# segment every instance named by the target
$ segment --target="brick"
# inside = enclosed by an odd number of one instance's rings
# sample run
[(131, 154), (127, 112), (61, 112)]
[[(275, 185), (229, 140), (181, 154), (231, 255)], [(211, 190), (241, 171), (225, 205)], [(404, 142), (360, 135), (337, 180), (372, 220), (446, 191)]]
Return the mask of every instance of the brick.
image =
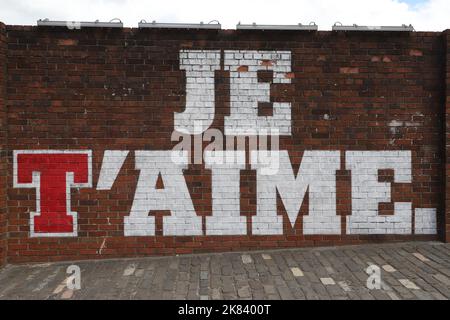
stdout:
[(7, 257), (7, 237), (6, 239), (7, 231), (7, 191), (8, 182), (7, 178), (8, 174), (7, 159), (7, 111), (6, 82), (7, 76), (6, 72), (7, 56), (7, 41), (6, 28), (4, 24), (0, 22), (0, 191), (0, 268), (6, 263)]
[(358, 74), (359, 72), (359, 68), (353, 67), (343, 67), (339, 69), (340, 73), (345, 74)]
[(381, 58), (378, 56), (374, 56), (371, 58), (371, 62), (377, 62), (381, 61)]
[(70, 39), (60, 39), (62, 40), (58, 40), (58, 45), (63, 46), (73, 46), (78, 44), (78, 40)]
[(412, 56), (417, 56), (415, 57), (423, 56), (423, 52), (421, 50), (415, 49), (413, 49), (409, 51), (409, 55)]
[(446, 132), (445, 145), (445, 161), (446, 165), (445, 168), (446, 172), (445, 187), (445, 214), (444, 218), (445, 222), (445, 225), (440, 227), (440, 231), (443, 235), (444, 239), (447, 243), (450, 243), (450, 164), (450, 149), (449, 136), (450, 127), (449, 129), (450, 121), (450, 56), (450, 31), (448, 28), (444, 33), (444, 42), (446, 50), (446, 66), (445, 64), (446, 72), (446, 86), (445, 113), (445, 119), (446, 127), (445, 134)]

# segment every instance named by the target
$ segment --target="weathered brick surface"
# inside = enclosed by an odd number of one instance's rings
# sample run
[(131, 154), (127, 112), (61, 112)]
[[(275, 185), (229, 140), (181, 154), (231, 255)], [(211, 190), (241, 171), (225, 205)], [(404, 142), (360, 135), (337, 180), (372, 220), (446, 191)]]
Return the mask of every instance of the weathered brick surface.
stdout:
[(450, 30), (446, 30), (443, 35), (445, 43), (446, 53), (445, 59), (446, 63), (446, 68), (444, 72), (445, 76), (446, 86), (446, 92), (444, 100), (445, 100), (445, 115), (446, 119), (445, 132), (445, 139), (444, 137), (446, 155), (445, 174), (446, 178), (445, 183), (445, 227), (444, 231), (445, 235), (445, 241), (450, 243)]
[[(178, 30), (96, 29), (68, 30), (64, 28), (45, 28), (8, 26), (8, 68), (6, 88), (8, 96), (8, 161), (2, 163), (10, 174), (8, 180), (8, 261), (17, 262), (172, 254), (321, 245), (335, 245), (378, 241), (427, 240), (441, 239), (445, 225), (447, 240), (449, 233), (449, 211), (445, 209), (443, 199), (443, 127), (442, 113), (445, 88), (442, 77), (446, 59), (442, 33), (419, 32), (408, 34), (383, 33), (194, 31)], [(261, 82), (272, 81), (270, 102), (291, 103), (291, 135), (280, 136), (280, 150), (287, 150), (295, 173), (306, 150), (337, 151), (340, 164), (336, 176), (336, 211), (340, 218), (340, 231), (331, 235), (305, 234), (304, 223), (311, 201), (306, 195), (292, 228), (287, 211), (291, 207), (277, 198), (276, 203), (282, 222), (283, 235), (256, 235), (251, 228), (257, 209), (257, 174), (248, 161), (240, 174), (240, 214), (248, 221), (244, 235), (207, 235), (206, 226), (213, 209), (211, 171), (202, 164), (189, 165), (184, 175), (195, 212), (201, 219), (201, 235), (165, 236), (163, 222), (170, 213), (164, 210), (154, 211), (156, 230), (152, 236), (125, 236), (124, 221), (132, 209), (140, 171), (135, 168), (135, 150), (170, 150), (178, 143), (170, 141), (174, 126), (174, 113), (184, 111), (186, 104), (186, 69), (180, 69), (180, 50), (217, 50), (221, 56), (220, 66), (212, 71), (215, 75), (215, 117), (210, 127), (225, 132), (224, 122), (230, 115), (230, 105), (239, 100), (229, 96), (233, 87), (245, 88), (246, 82), (230, 81), (233, 73), (254, 73), (251, 63), (231, 68), (237, 57), (226, 56), (225, 51), (265, 51), (290, 52), (290, 69), (274, 70), (271, 61), (260, 58), (265, 69), (256, 71)], [(92, 187), (71, 190), (71, 208), (78, 213), (78, 233), (76, 237), (30, 237), (30, 212), (36, 208), (36, 189), (13, 188), (13, 151), (31, 149), (72, 150), (92, 150)], [(392, 182), (391, 202), (379, 205), (380, 216), (389, 217), (397, 209), (411, 216), (410, 224), (400, 227), (403, 234), (371, 234), (366, 227), (356, 224), (357, 233), (348, 232), (348, 217), (352, 212), (352, 180), (347, 151), (392, 151), (398, 158), (411, 163), (411, 176), (395, 181), (393, 170), (379, 171), (379, 181)], [(130, 150), (110, 190), (96, 190), (105, 150)], [(439, 235), (426, 234), (430, 226), (427, 214), (435, 211), (422, 209), (436, 209)], [(414, 209), (421, 209), (419, 222), (425, 225), (414, 225)], [(393, 202), (412, 202), (411, 206), (396, 206)], [(377, 154), (377, 164), (385, 161), (384, 156)], [(208, 85), (196, 88), (207, 93)], [(308, 222), (312, 230), (323, 230)], [(449, 96), (447, 86), (447, 117)]]
[(6, 260), (6, 253), (7, 243), (6, 239), (7, 229), (7, 219), (6, 215), (7, 197), (7, 179), (6, 179), (8, 167), (7, 162), (7, 124), (6, 120), (7, 116), (6, 101), (6, 62), (7, 64), (6, 55), (7, 49), (5, 25), (0, 22), (0, 266), (4, 264)]

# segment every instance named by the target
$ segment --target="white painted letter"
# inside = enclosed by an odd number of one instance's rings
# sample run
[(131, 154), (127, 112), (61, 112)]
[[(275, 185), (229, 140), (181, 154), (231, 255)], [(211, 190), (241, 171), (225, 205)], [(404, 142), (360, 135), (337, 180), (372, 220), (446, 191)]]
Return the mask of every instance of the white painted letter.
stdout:
[(412, 225), (412, 204), (409, 202), (394, 202), (394, 216), (382, 216), (378, 215), (378, 204), (381, 202), (391, 202), (391, 186), (389, 182), (378, 182), (378, 169), (394, 169), (394, 181), (398, 183), (411, 183), (411, 151), (346, 151), (346, 168), (351, 171), (352, 197), (352, 215), (347, 217), (347, 234), (411, 234)]
[(214, 80), (215, 70), (220, 70), (220, 50), (180, 50), (179, 56), (180, 58), (180, 69), (186, 71), (186, 107), (184, 113), (175, 113), (174, 118), (175, 130), (185, 134), (201, 134), (210, 127), (214, 119), (215, 111), (215, 91)]
[[(260, 156), (261, 151), (253, 151), (251, 155), (252, 168), (257, 168), (257, 214), (252, 220), (252, 225), (253, 234), (283, 234), (282, 217), (277, 212), (276, 202), (277, 190), (283, 203), (292, 226), (294, 225), (297, 219), (305, 193), (309, 189), (309, 215), (303, 218), (303, 234), (341, 234), (340, 217), (336, 215), (336, 180), (335, 171), (340, 169), (340, 151), (304, 151), (302, 161), (296, 178), (287, 151), (262, 151), (263, 157)], [(278, 152), (279, 168), (276, 173), (271, 170), (265, 174), (262, 170), (268, 165), (263, 163), (265, 155)]]
[(97, 190), (109, 190), (111, 189), (122, 166), (129, 152), (130, 151), (109, 150), (105, 150), (101, 167), (99, 178), (97, 184)]
[[(207, 151), (205, 154), (205, 167), (212, 170), (212, 196), (213, 216), (206, 216), (206, 235), (245, 235), (247, 231), (246, 217), (240, 215), (240, 170), (245, 168), (245, 151)], [(236, 161), (227, 161), (231, 159)]]
[[(202, 218), (196, 215), (186, 183), (183, 174), (183, 169), (187, 168), (188, 158), (188, 152), (183, 152), (184, 163), (174, 163), (171, 161), (172, 151), (136, 151), (135, 168), (141, 171), (140, 173), (130, 216), (126, 217), (124, 222), (125, 236), (150, 236), (155, 235), (155, 217), (148, 215), (150, 210), (171, 210), (171, 216), (163, 216), (163, 234), (167, 236), (202, 235)], [(156, 184), (160, 173), (164, 184), (164, 189), (156, 189)]]
[(287, 75), (291, 70), (291, 55), (290, 51), (259, 51), (237, 50), (226, 50), (225, 54), (224, 69), (230, 71), (230, 116), (225, 116), (225, 135), (258, 135), (260, 130), (269, 131), (273, 129), (277, 129), (276, 134), (283, 135), (291, 135), (291, 103), (287, 103), (273, 102), (273, 116), (258, 116), (258, 102), (270, 103), (270, 82), (258, 82), (258, 71), (273, 71), (273, 83), (291, 83), (291, 79)]

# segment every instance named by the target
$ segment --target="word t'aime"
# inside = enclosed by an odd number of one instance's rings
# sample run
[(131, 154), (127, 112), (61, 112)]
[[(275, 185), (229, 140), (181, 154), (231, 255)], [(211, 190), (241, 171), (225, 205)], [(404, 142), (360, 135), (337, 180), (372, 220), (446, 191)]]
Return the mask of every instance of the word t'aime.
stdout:
[[(308, 235), (341, 235), (341, 218), (336, 212), (336, 171), (341, 169), (341, 151), (305, 151), (298, 172), (294, 172), (287, 150), (276, 151), (251, 151), (249, 161), (251, 169), (256, 171), (257, 189), (256, 195), (257, 213), (252, 218), (252, 235), (279, 235), (283, 233), (283, 217), (277, 214), (277, 193), (281, 199), (291, 225), (295, 223), (305, 196), (309, 196), (309, 213), (303, 217), (303, 234)], [(14, 188), (36, 188), (36, 212), (31, 212), (30, 221), (31, 236), (77, 236), (77, 212), (71, 210), (71, 188), (92, 188), (92, 152), (88, 150), (23, 150), (15, 150), (14, 155)], [(202, 217), (197, 215), (182, 171), (188, 168), (188, 152), (166, 151), (135, 151), (135, 168), (140, 171), (130, 213), (124, 220), (124, 232), (126, 236), (155, 236), (155, 216), (149, 216), (149, 212), (155, 210), (167, 210), (172, 214), (163, 217), (163, 235), (172, 236), (202, 235)], [(346, 151), (345, 156), (345, 169), (351, 171), (351, 215), (347, 216), (346, 234), (412, 234), (412, 202), (394, 202), (394, 215), (379, 215), (377, 204), (391, 202), (391, 183), (378, 181), (379, 169), (393, 169), (395, 183), (411, 183), (411, 151)], [(212, 215), (206, 217), (206, 235), (247, 235), (247, 218), (240, 215), (240, 171), (246, 168), (245, 151), (207, 151), (204, 155), (205, 167), (211, 170)], [(129, 151), (106, 150), (104, 155), (96, 190), (111, 190)], [(415, 233), (435, 233), (435, 222), (436, 210), (415, 208)], [(163, 178), (164, 189), (156, 188), (158, 176)]]

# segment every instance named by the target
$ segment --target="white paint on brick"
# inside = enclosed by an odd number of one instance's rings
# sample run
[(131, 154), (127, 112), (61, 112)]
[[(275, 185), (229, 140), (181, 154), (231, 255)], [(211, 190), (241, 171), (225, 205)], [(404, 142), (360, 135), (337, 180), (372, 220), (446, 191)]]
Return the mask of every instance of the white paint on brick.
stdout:
[(279, 167), (277, 174), (264, 174), (261, 169), (266, 166), (262, 162), (261, 151), (251, 151), (251, 164), (253, 169), (257, 169), (257, 215), (252, 218), (252, 226), (253, 234), (263, 235), (268, 234), (283, 234), (283, 217), (277, 214), (277, 207), (276, 203), (277, 191), (281, 198), (292, 226), (295, 224), (304, 198), (307, 190), (309, 190), (309, 214), (303, 218), (303, 234), (341, 234), (340, 217), (336, 215), (336, 180), (335, 171), (340, 168), (340, 151), (305, 151), (303, 156), (298, 174), (295, 177), (288, 152), (284, 150), (282, 151), (262, 152), (262, 154), (278, 155)]
[(346, 168), (351, 171), (352, 193), (352, 215), (347, 217), (347, 234), (411, 234), (412, 224), (412, 202), (394, 202), (394, 216), (382, 216), (378, 214), (378, 204), (382, 202), (391, 202), (391, 184), (387, 182), (378, 182), (378, 169), (394, 169), (394, 181), (398, 183), (411, 183), (411, 151), (346, 151)]
[[(171, 161), (172, 151), (135, 151), (135, 166), (140, 172), (134, 199), (131, 210), (130, 215), (125, 218), (124, 224), (125, 236), (151, 236), (155, 235), (155, 216), (149, 216), (149, 212), (153, 210), (171, 210), (171, 216), (163, 216), (163, 234), (175, 236), (196, 235), (202, 235), (202, 221), (201, 217), (197, 216), (183, 175), (183, 169), (187, 169), (188, 157), (188, 151), (183, 152), (184, 163), (175, 163)], [(156, 184), (160, 173), (164, 184), (164, 189), (156, 189)]]
[(111, 189), (122, 166), (129, 152), (130, 151), (112, 150), (105, 150), (103, 158), (99, 178), (97, 185), (97, 190), (109, 190)]
[(395, 120), (393, 120), (388, 123), (388, 126), (390, 129), (391, 134), (397, 134), (399, 132), (399, 128), (403, 126), (403, 122)]
[[(103, 250), (106, 246), (106, 238), (104, 238), (100, 247), (98, 251), (97, 250), (98, 254), (99, 254), (101, 255)], [(108, 219), (109, 221), (109, 218)]]
[(415, 208), (415, 234), (437, 234), (437, 214), (436, 209), (424, 208)]
[(283, 83), (287, 84), (291, 83), (291, 79), (285, 76), (291, 71), (291, 51), (266, 51), (244, 50), (225, 50), (224, 63), (224, 70), (230, 71), (230, 116), (225, 116), (225, 135), (258, 135), (261, 130), (270, 131), (274, 129), (278, 130), (272, 134), (287, 135), (291, 135), (291, 103), (285, 102), (273, 102), (273, 116), (258, 116), (258, 102), (270, 103), (270, 82), (258, 82), (258, 71), (262, 70), (267, 71), (273, 71), (273, 83)]
[(184, 112), (180, 113), (175, 113), (174, 120), (175, 130), (185, 134), (201, 134), (210, 127), (214, 119), (215, 111), (215, 87), (214, 85), (215, 71), (220, 69), (220, 50), (180, 50), (179, 54), (180, 62), (180, 69), (186, 71), (186, 107)]
[[(205, 154), (205, 167), (212, 170), (212, 216), (206, 216), (206, 235), (247, 235), (247, 218), (240, 215), (240, 170), (245, 168), (245, 151), (207, 151)], [(233, 159), (236, 161), (214, 161), (218, 159), (226, 160)]]

